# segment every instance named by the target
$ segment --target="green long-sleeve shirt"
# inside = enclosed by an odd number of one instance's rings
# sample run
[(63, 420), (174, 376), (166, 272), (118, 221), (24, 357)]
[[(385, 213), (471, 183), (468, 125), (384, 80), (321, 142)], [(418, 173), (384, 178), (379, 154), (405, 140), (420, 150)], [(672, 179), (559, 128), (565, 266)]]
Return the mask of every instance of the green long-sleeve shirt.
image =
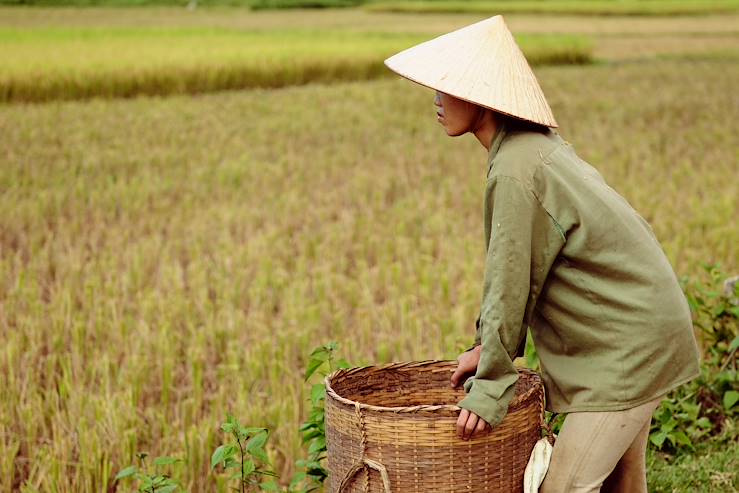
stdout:
[(642, 404), (699, 375), (699, 355), (688, 306), (675, 275), (649, 224), (615, 191), (607, 185), (597, 170), (576, 155), (572, 145), (562, 139), (555, 129), (525, 127), (508, 118), (499, 126), (490, 145), (484, 203), (486, 257), (482, 299), (476, 342), (483, 345), (476, 374), (465, 382), (466, 397), (458, 404), (494, 426), (505, 416), (518, 375), (512, 362), (525, 339), (526, 327), (530, 327), (540, 360), (548, 410), (557, 412), (623, 410)]

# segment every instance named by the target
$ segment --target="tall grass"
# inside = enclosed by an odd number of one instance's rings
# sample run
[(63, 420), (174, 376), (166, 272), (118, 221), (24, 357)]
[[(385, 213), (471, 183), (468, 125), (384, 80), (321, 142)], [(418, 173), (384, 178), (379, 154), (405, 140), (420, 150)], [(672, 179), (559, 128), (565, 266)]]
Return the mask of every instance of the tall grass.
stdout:
[(551, 0), (547, 1), (535, 0), (472, 0), (468, 1), (454, 0), (378, 0), (367, 4), (363, 7), (371, 11), (385, 12), (430, 13), (469, 13), (502, 14), (544, 14), (606, 16), (661, 16), (694, 15), (735, 12), (739, 11), (739, 0), (562, 0)]
[[(338, 340), (353, 363), (453, 357), (471, 341), (479, 298), (483, 257), (481, 205), (486, 152), (472, 137), (448, 139), (435, 122), (431, 91), (403, 80), (386, 80), (180, 97), (0, 105), (0, 416), (0, 491), (82, 493), (112, 490), (112, 472), (131, 462), (137, 450), (186, 458), (181, 477), (190, 491), (228, 491), (209, 477), (208, 456), (220, 438), (217, 427), (229, 409), (245, 423), (274, 429), (271, 453), (278, 471), (288, 474), (300, 448), (297, 431), (308, 398), (301, 378), (308, 349), (326, 340)], [(661, 61), (610, 66), (542, 67), (536, 71), (566, 138), (650, 221), (678, 274), (691, 274), (702, 261), (720, 261), (730, 274), (739, 269), (737, 246), (736, 140), (739, 105), (726, 104), (739, 74), (736, 63)]]
[[(355, 32), (337, 30), (291, 30), (243, 31), (206, 28), (134, 29), (23, 29), (1, 28), (0, 33), (0, 101), (43, 101), (57, 99), (77, 99), (93, 97), (127, 97), (140, 94), (159, 95), (260, 87), (276, 87), (322, 81), (369, 79), (392, 74), (383, 64), (384, 59), (394, 53), (431, 37), (419, 34)], [(590, 59), (590, 46), (586, 38), (564, 35), (531, 35), (517, 37), (522, 49), (532, 64), (587, 63)]]

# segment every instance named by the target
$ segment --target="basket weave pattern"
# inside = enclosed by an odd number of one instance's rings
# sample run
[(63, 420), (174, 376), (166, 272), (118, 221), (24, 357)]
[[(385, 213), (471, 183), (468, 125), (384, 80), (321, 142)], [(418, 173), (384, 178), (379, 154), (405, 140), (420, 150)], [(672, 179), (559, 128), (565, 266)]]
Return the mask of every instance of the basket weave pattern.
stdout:
[(504, 420), (490, 432), (469, 441), (459, 439), (456, 434), (456, 423), (460, 408), (455, 405), (464, 397), (464, 390), (450, 388), (450, 378), (458, 363), (452, 361), (424, 361), (373, 366), (336, 371), (326, 378), (326, 398), (325, 415), (329, 476), (328, 493), (418, 493), (471, 491), (504, 493), (521, 492), (525, 467), (535, 443), (541, 436), (544, 407), (544, 394), (540, 376), (528, 370), (520, 370), (515, 395)]

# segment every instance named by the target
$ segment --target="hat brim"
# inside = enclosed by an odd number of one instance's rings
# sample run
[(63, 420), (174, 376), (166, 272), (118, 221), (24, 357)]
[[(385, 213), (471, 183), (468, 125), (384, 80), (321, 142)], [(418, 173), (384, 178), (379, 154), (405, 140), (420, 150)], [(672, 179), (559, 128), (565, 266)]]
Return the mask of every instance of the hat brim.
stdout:
[(555, 119), (550, 124), (546, 124), (530, 120), (501, 110), (467, 98), (459, 94), (454, 94), (453, 91), (446, 91), (434, 86), (415, 79), (408, 75), (402, 73), (392, 67), (388, 64), (386, 59), (384, 62), (385, 66), (398, 75), (424, 87), (450, 95), (456, 98), (482, 107), (507, 116), (520, 120), (552, 128), (559, 128)]
[(462, 28), (421, 43), (401, 51), (384, 60), (384, 65), (399, 75), (418, 84), (517, 119), (555, 128), (558, 125), (531, 68), (501, 16), (497, 15)]

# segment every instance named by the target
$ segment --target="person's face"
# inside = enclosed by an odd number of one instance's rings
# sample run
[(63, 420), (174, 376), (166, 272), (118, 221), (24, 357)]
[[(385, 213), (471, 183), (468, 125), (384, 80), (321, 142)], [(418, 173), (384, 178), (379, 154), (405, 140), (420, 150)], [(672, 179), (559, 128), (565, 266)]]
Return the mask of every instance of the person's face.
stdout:
[(463, 134), (470, 130), (478, 116), (479, 107), (472, 103), (457, 98), (437, 90), (434, 103), (437, 108), (437, 121), (443, 125), (445, 130), (449, 136), (458, 136)]

